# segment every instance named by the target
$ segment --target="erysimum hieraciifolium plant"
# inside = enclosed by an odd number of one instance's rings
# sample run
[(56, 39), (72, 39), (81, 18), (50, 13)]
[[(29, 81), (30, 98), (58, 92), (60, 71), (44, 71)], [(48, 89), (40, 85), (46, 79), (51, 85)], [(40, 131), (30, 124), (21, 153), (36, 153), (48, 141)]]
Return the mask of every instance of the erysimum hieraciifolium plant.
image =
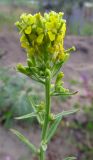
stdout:
[[(17, 131), (13, 129), (11, 129), (12, 132), (17, 135), (19, 139), (25, 143), (31, 150), (31, 151), (39, 157), (39, 160), (45, 160), (45, 155), (47, 148), (49, 142), (56, 131), (57, 128), (62, 119), (63, 116), (76, 112), (78, 110), (62, 111), (63, 112), (57, 114), (51, 113), (51, 99), (53, 96), (72, 95), (76, 93), (76, 92), (72, 93), (67, 89), (63, 87), (63, 83), (62, 79), (64, 76), (63, 72), (61, 71), (60, 70), (64, 63), (68, 60), (70, 52), (75, 50), (75, 47), (65, 50), (64, 47), (64, 40), (66, 29), (66, 22), (63, 18), (63, 13), (61, 12), (57, 13), (53, 11), (49, 12), (51, 13), (45, 13), (43, 17), (40, 13), (38, 13), (34, 15), (23, 13), (20, 17), (19, 21), (15, 23), (17, 27), (18, 28), (21, 35), (20, 41), (23, 48), (25, 48), (27, 56), (27, 66), (23, 66), (22, 64), (18, 64), (17, 67), (18, 70), (29, 77), (33, 80), (40, 83), (44, 86), (45, 92), (45, 98), (43, 102), (37, 105), (36, 103), (35, 105), (31, 97), (29, 97), (33, 108), (33, 112), (16, 118), (17, 119), (24, 119), (29, 118), (36, 117), (39, 124), (41, 128), (41, 141), (39, 147), (40, 148), (37, 148), (25, 137), (20, 133)], [(74, 157), (69, 157), (68, 160), (74, 159)]]

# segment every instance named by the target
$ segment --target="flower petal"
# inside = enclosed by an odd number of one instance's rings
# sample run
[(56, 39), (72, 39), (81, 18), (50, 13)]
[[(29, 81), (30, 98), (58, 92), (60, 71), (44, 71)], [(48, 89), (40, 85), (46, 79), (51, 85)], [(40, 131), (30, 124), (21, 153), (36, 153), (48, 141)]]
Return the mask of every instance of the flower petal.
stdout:
[(50, 40), (53, 41), (55, 40), (55, 34), (53, 34), (53, 33), (49, 31), (48, 34)]
[(27, 34), (30, 34), (31, 32), (31, 26), (28, 26), (25, 30), (26, 35)]
[(40, 34), (37, 39), (37, 43), (41, 44), (43, 40), (44, 34)]

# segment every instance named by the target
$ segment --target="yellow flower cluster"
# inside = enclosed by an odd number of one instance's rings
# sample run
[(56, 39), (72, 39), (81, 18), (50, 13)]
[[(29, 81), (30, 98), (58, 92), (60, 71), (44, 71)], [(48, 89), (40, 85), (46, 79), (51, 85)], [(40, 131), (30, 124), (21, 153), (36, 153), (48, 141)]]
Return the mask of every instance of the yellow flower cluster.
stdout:
[(64, 47), (64, 40), (66, 29), (66, 22), (63, 18), (63, 13), (61, 12), (57, 13), (53, 11), (49, 12), (51, 13), (45, 13), (43, 17), (40, 13), (34, 14), (36, 15), (27, 14), (25, 13), (20, 16), (20, 19), (17, 23), (16, 21), (16, 26), (17, 26), (21, 34), (20, 43), (21, 41), (21, 46), (26, 49), (28, 58), (29, 57), (33, 57), (39, 61), (40, 63), (42, 62), (46, 63), (46, 62), (63, 61), (65, 60), (68, 55), (69, 54), (65, 52)]

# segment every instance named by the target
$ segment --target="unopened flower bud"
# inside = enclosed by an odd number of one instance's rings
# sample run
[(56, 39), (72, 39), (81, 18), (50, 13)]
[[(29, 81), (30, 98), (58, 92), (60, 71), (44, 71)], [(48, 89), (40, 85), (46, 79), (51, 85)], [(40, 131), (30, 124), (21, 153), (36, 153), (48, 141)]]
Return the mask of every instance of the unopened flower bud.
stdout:
[(17, 70), (21, 72), (22, 73), (26, 74), (26, 70), (24, 66), (22, 64), (18, 64), (17, 66)]
[(51, 71), (48, 69), (46, 69), (46, 76), (50, 76), (51, 75)]
[(75, 46), (72, 47), (65, 51), (65, 53), (67, 53), (72, 52), (76, 50)]
[(68, 53), (65, 54), (64, 62), (66, 62), (69, 58), (70, 54)]
[(62, 78), (64, 77), (64, 73), (62, 72), (60, 72), (57, 76), (55, 84), (55, 86), (59, 86), (62, 85)]
[(64, 73), (62, 72), (60, 72), (57, 76), (57, 80), (59, 80), (63, 78), (64, 77)]
[(52, 112), (49, 116), (49, 120), (51, 121), (55, 120), (55, 116)]
[(27, 59), (27, 63), (29, 67), (32, 67), (33, 65), (32, 61), (29, 59)]

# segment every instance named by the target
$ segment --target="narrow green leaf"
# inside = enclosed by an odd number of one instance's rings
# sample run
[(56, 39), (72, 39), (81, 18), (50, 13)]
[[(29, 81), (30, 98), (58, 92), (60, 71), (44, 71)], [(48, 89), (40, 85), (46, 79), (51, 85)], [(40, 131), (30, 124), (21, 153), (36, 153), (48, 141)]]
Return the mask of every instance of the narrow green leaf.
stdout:
[(32, 150), (32, 152), (36, 153), (37, 150), (36, 149), (34, 145), (25, 137), (19, 132), (18, 131), (14, 129), (10, 129), (10, 131), (14, 134), (25, 144)]
[(19, 117), (15, 117), (15, 119), (19, 120), (24, 119), (35, 117), (37, 116), (35, 112), (32, 112), (32, 113), (24, 115)]
[[(34, 102), (31, 96), (29, 95), (28, 94), (28, 99), (35, 113), (37, 112), (35, 103)], [(40, 116), (39, 115), (38, 113), (37, 115), (37, 119), (40, 124), (43, 123), (40, 121), (42, 121)]]
[(63, 160), (76, 160), (76, 157), (68, 157)]
[(65, 111), (64, 111), (60, 113), (55, 116), (57, 118), (61, 116), (63, 117), (64, 116), (72, 114), (77, 112), (78, 111), (80, 110), (78, 109), (71, 109), (73, 110)]
[(56, 131), (57, 128), (62, 118), (62, 116), (61, 114), (58, 118), (57, 116), (53, 123), (50, 127), (47, 134), (46, 139), (47, 142), (50, 140)]
[(51, 96), (56, 96), (67, 95), (67, 96), (74, 95), (78, 93), (78, 91), (74, 92), (71, 93), (69, 92), (65, 93), (67, 92), (63, 92), (55, 93), (57, 92), (51, 93)]
[(31, 106), (36, 113), (36, 105), (33, 100), (31, 96), (29, 95), (28, 94), (28, 99), (31, 105)]

